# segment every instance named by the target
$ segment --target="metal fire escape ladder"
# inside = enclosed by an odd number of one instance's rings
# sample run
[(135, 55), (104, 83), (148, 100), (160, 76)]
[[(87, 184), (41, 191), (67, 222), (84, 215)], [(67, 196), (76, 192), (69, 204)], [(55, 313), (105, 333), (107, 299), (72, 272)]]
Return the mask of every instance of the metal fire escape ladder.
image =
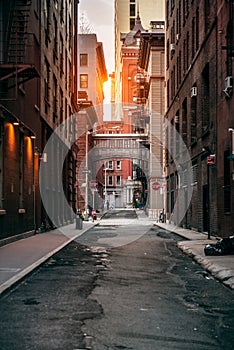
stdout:
[(39, 75), (35, 68), (33, 60), (32, 41), (30, 43), (30, 38), (31, 34), (28, 33), (28, 24), (30, 13), (31, 0), (15, 0), (14, 4), (10, 8), (9, 18), (6, 30), (6, 36), (5, 55), (4, 62), (1, 62), (0, 67), (0, 82), (7, 82), (7, 88), (8, 90), (21, 84)]

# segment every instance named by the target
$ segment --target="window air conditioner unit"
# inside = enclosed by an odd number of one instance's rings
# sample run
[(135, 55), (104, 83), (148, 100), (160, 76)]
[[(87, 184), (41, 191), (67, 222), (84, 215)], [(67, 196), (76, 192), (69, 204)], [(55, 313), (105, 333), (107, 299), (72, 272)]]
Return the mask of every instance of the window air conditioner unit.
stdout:
[(234, 88), (233, 87), (233, 77), (231, 76), (227, 76), (225, 79), (225, 90), (230, 89)]
[(197, 95), (197, 87), (192, 87), (191, 90), (191, 97), (196, 97)]
[(175, 44), (173, 42), (170, 46), (171, 53), (172, 52), (176, 51), (175, 50)]

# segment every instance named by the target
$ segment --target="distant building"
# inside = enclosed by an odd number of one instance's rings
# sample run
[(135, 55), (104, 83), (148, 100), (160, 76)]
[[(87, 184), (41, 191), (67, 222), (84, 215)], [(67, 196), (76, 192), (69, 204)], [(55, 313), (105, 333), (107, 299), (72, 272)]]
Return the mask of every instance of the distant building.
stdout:
[[(78, 59), (79, 72), (78, 77), (78, 87), (79, 93), (86, 93), (89, 101), (91, 101), (97, 114), (98, 123), (103, 121), (103, 108), (104, 94), (103, 85), (108, 79), (103, 48), (103, 44), (97, 41), (97, 37), (96, 34), (79, 34)], [(82, 101), (80, 101), (82, 105)]]
[(164, 146), (164, 124), (165, 102), (165, 51), (164, 47), (165, 41), (165, 26), (164, 21), (151, 21), (151, 31), (141, 33), (141, 42), (139, 52), (139, 57), (138, 64), (145, 73), (142, 77), (143, 80), (139, 82), (139, 86), (140, 92), (145, 111), (146, 116), (148, 111), (149, 125), (149, 135), (144, 145), (149, 148), (150, 153), (149, 156), (148, 182), (148, 197), (149, 195), (147, 211), (149, 216), (158, 219), (161, 211), (163, 210), (165, 201), (164, 192)]
[(147, 31), (150, 27), (150, 22), (153, 20), (164, 20), (165, 15), (164, 12), (164, 1), (160, 0), (138, 0), (140, 1), (132, 0), (115, 0), (115, 20), (114, 18), (115, 26), (115, 91), (115, 101), (116, 107), (115, 116), (112, 117), (119, 120), (120, 116), (120, 112), (118, 107), (122, 102), (122, 64), (121, 49), (122, 45), (121, 38), (121, 33), (128, 33), (134, 28), (136, 19), (138, 13), (140, 13), (142, 26)]
[[(146, 102), (144, 97), (145, 89), (144, 72), (139, 69), (138, 61), (141, 33), (145, 31), (141, 23), (140, 15), (138, 11), (133, 28), (128, 33), (121, 33), (121, 39), (122, 45), (121, 49), (122, 65), (122, 104), (121, 115), (122, 119), (128, 128), (130, 133), (135, 134), (144, 135), (144, 138), (148, 137), (149, 127), (149, 116), (144, 113), (143, 105)], [(126, 179), (132, 189), (132, 199), (129, 201), (136, 206), (135, 199), (141, 198), (142, 206), (145, 206), (147, 195), (147, 184), (149, 155), (146, 151), (143, 158), (141, 154), (142, 149), (139, 142), (143, 141), (138, 137), (139, 144), (137, 147), (139, 151), (138, 157), (133, 157), (130, 151), (129, 154), (129, 169), (130, 171)], [(140, 84), (141, 77), (143, 79)]]
[[(142, 190), (142, 182), (133, 177), (134, 171), (132, 162), (129, 158), (130, 156), (139, 160), (140, 148), (138, 140), (141, 135), (136, 133), (132, 133), (128, 124), (120, 121), (107, 121), (100, 125), (99, 125), (92, 137), (93, 145), (93, 151), (91, 156), (92, 164), (92, 170), (93, 178), (96, 177), (96, 183), (98, 192), (95, 196), (95, 203), (100, 209), (103, 203), (108, 201), (111, 207), (132, 207), (135, 205), (139, 207), (143, 205)], [(146, 154), (141, 154), (140, 162), (144, 162), (146, 158)]]
[(132, 170), (132, 168), (129, 169), (130, 163), (124, 156), (124, 151), (119, 155), (118, 149), (123, 141), (123, 134), (128, 134), (128, 126), (121, 122), (106, 121), (99, 125), (95, 134), (93, 134), (93, 148), (94, 146), (93, 160), (95, 160), (95, 170), (99, 193), (99, 198), (96, 199), (100, 209), (103, 203), (109, 202), (110, 207), (126, 207), (126, 194), (124, 188), (126, 180), (129, 174)]
[(86, 166), (90, 170), (93, 166), (91, 159), (87, 155), (92, 149), (92, 133), (95, 132), (96, 125), (101, 124), (103, 121), (104, 107), (103, 109), (104, 93), (104, 82), (108, 79), (103, 48), (103, 44), (97, 41), (97, 37), (96, 34), (79, 34), (78, 37), (79, 41), (78, 52), (78, 101), (79, 111), (77, 117), (77, 128), (78, 138), (76, 144), (78, 148), (77, 157), (78, 176), (77, 181), (78, 185), (77, 196), (77, 205), (80, 209), (84, 209), (88, 204), (92, 206), (92, 199), (90, 200), (91, 189), (89, 183), (95, 179), (91, 178), (92, 174), (85, 172), (87, 171)]
[[(173, 152), (167, 152), (166, 162), (167, 200), (167, 206), (166, 211), (167, 219), (174, 223), (185, 227), (207, 232), (212, 235), (227, 236), (234, 233), (234, 182), (233, 169), (234, 140), (233, 136), (234, 120), (233, 85), (233, 51), (234, 5), (233, 1), (201, 1), (196, 0), (186, 2), (166, 1), (166, 75), (167, 89), (166, 116), (168, 123), (166, 134), (167, 149), (176, 151), (174, 157), (171, 156)], [(178, 164), (183, 148), (184, 144), (189, 154), (191, 162), (188, 169), (189, 162), (182, 161)], [(185, 216), (181, 218), (181, 212), (185, 212)], [(179, 210), (174, 211), (176, 204)], [(187, 176), (190, 170), (191, 176)]]

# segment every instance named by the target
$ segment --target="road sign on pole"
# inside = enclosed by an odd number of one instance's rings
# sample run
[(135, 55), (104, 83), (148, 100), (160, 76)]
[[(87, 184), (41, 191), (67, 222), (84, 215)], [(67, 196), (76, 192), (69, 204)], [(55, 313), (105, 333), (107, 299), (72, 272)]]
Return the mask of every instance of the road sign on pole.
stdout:
[(160, 183), (158, 182), (154, 182), (154, 184), (153, 182), (151, 186), (152, 188), (152, 189), (156, 191), (160, 189)]

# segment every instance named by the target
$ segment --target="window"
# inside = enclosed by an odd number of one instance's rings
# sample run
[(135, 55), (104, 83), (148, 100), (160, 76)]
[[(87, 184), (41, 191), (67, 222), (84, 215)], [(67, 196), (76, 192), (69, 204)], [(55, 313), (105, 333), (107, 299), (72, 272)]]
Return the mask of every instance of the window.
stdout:
[(60, 125), (63, 121), (63, 115), (64, 111), (63, 106), (64, 108), (63, 103), (63, 92), (61, 88), (60, 87), (60, 92), (59, 96), (60, 100), (59, 104), (60, 106)]
[(180, 33), (180, 19), (179, 8), (177, 8), (176, 13), (176, 34), (179, 35)]
[(197, 163), (196, 165), (195, 163), (192, 167), (192, 183), (190, 184), (194, 185), (197, 184), (198, 167)]
[(64, 49), (64, 45), (62, 36), (60, 35), (59, 47), (60, 61), (60, 77), (62, 77), (62, 75), (64, 72), (63, 67), (64, 59), (63, 55)]
[(172, 100), (175, 95), (175, 66), (173, 66), (173, 69), (171, 73), (171, 98)]
[(58, 29), (57, 20), (55, 16), (53, 17), (54, 25), (54, 34), (53, 32), (54, 45), (53, 58), (54, 64), (56, 61), (57, 57), (58, 41), (58, 34), (57, 36)]
[(135, 18), (130, 18), (130, 30), (132, 30), (134, 28), (135, 24)]
[(186, 38), (183, 43), (183, 69), (184, 75), (187, 69), (186, 67), (187, 61), (187, 55), (186, 57), (187, 53), (187, 47)]
[(172, 15), (174, 7), (175, 7), (175, 0), (171, 0), (171, 15)]
[(173, 24), (171, 28), (171, 43), (174, 44), (175, 42), (175, 21), (173, 21)]
[(176, 113), (175, 118), (175, 128), (176, 132), (175, 130), (176, 138), (175, 136), (176, 148), (176, 154), (179, 154), (180, 148), (180, 121), (179, 112), (180, 114), (179, 109)]
[(168, 165), (169, 155), (169, 147), (170, 149), (169, 140), (169, 129), (167, 126), (166, 131), (166, 143), (167, 147), (165, 151), (165, 161), (166, 165)]
[(88, 54), (83, 54), (85, 53), (81, 54), (80, 55), (80, 66), (88, 66)]
[(50, 69), (48, 61), (45, 58), (45, 73), (44, 84), (44, 88), (45, 108), (45, 112), (47, 115), (49, 108), (49, 91), (50, 75)]
[(210, 117), (210, 97), (209, 78), (209, 64), (207, 64), (204, 69), (202, 73), (202, 89), (203, 87), (202, 96), (203, 96), (202, 101), (202, 126), (203, 132), (206, 132), (209, 125)]
[[(191, 144), (192, 144), (197, 141), (197, 97), (195, 96), (191, 98), (191, 131)], [(196, 87), (196, 85), (193, 86)]]
[(186, 19), (186, 0), (183, 0), (182, 6), (183, 10), (183, 27), (185, 25)]
[(169, 68), (169, 38), (167, 41), (167, 46), (166, 53), (167, 51), (166, 64), (167, 68)]
[(189, 32), (187, 32), (187, 37), (186, 35), (187, 41), (186, 39), (187, 44), (186, 51), (186, 71), (189, 67), (189, 57), (190, 49), (189, 44), (190, 46), (190, 41)]
[(119, 170), (121, 169), (121, 162), (122, 161), (118, 160), (116, 162), (116, 169)]
[(80, 88), (88, 88), (88, 74), (80, 74)]
[(116, 178), (116, 186), (120, 186), (121, 184), (121, 176), (117, 175)]
[(199, 33), (200, 31), (199, 24), (200, 26), (199, 21), (199, 7), (196, 11), (196, 52), (199, 48)]
[(108, 184), (109, 186), (113, 186), (113, 176), (108, 176)]
[(192, 22), (192, 40), (191, 45), (192, 45), (191, 49), (192, 55), (192, 60), (195, 54), (195, 17), (193, 17)]
[(204, 3), (204, 7), (205, 15), (204, 14), (205, 22), (205, 32), (207, 33), (209, 29), (210, 25), (210, 0), (206, 0)]
[(57, 80), (55, 76), (53, 76), (53, 122), (55, 122), (57, 117)]
[(130, 4), (130, 16), (133, 17), (135, 16), (135, 4)]
[(49, 14), (50, 6), (50, 2), (49, 0), (45, 0), (44, 4), (44, 8), (45, 22), (45, 30), (47, 33), (47, 35), (49, 30), (50, 12)]
[(232, 69), (233, 59), (232, 55), (233, 47), (233, 25), (232, 20), (230, 20), (227, 26), (226, 35), (226, 43), (227, 47), (226, 54), (226, 68), (227, 76), (232, 76)]
[(182, 138), (186, 145), (187, 143), (187, 100), (186, 98), (183, 102), (182, 107)]
[(112, 160), (108, 162), (108, 169), (113, 169), (113, 161)]
[(179, 1), (178, 12), (178, 32), (176, 33), (180, 34), (181, 32), (181, 0)]
[(60, 13), (60, 24), (62, 25), (64, 22), (64, 5), (62, 0), (61, 4)]

